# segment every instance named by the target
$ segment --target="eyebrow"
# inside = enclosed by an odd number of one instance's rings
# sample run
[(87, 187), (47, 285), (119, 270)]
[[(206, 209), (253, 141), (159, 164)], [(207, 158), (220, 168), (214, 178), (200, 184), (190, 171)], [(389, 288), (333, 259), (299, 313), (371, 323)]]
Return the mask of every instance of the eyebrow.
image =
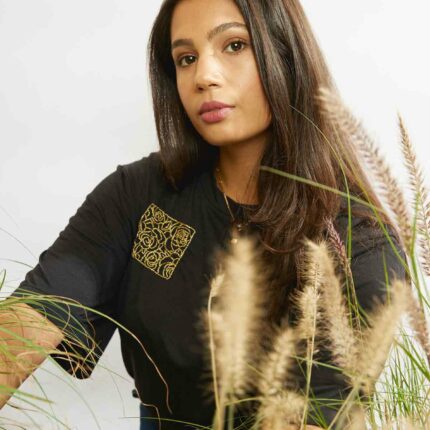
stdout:
[[(246, 25), (242, 23), (236, 22), (230, 22), (224, 23), (219, 25), (208, 32), (207, 36), (207, 40), (210, 41), (217, 35), (231, 28), (238, 28), (247, 29)], [(193, 46), (193, 42), (192, 39), (176, 39), (171, 45), (172, 52), (176, 47), (183, 46)]]

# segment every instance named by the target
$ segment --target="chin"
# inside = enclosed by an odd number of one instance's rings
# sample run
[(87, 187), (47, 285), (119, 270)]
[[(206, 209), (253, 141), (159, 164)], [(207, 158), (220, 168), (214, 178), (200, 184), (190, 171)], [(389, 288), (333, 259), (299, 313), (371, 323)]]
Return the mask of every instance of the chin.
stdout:
[(226, 140), (220, 141), (215, 141), (212, 139), (205, 139), (207, 143), (213, 146), (220, 147), (225, 147), (237, 144), (237, 143), (241, 143), (238, 141), (230, 141)]
[(216, 146), (225, 146), (237, 144), (247, 140), (247, 137), (239, 136), (237, 132), (227, 132), (223, 130), (212, 133), (207, 132), (200, 135), (210, 144)]

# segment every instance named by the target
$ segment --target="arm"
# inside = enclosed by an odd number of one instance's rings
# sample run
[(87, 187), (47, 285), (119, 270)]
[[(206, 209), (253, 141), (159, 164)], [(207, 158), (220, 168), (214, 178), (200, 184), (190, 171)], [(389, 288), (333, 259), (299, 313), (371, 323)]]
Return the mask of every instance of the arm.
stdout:
[[(144, 183), (146, 169), (139, 164), (130, 168), (120, 166), (97, 185), (86, 197), (84, 201), (51, 246), (40, 254), (38, 264), (26, 274), (25, 278), (11, 296), (22, 299), (30, 294), (33, 298), (26, 300), (27, 304), (45, 316), (65, 334), (64, 339), (51, 356), (63, 369), (76, 378), (84, 379), (89, 377), (115, 331), (116, 324), (98, 313), (104, 314), (115, 319), (122, 277), (128, 262), (133, 235), (134, 222), (132, 218), (136, 211), (133, 205), (133, 184), (140, 179)], [(39, 294), (44, 297), (35, 299)]]
[[(55, 325), (34, 309), (24, 303), (18, 303), (8, 306), (6, 300), (1, 304), (0, 311), (0, 409), (5, 405), (13, 393), (3, 387), (16, 389), (26, 380), (28, 376), (42, 364), (48, 354), (43, 351), (37, 351), (35, 346), (45, 347), (48, 349), (54, 349), (63, 340), (63, 334)], [(17, 337), (25, 338), (33, 343), (36, 346), (28, 345)], [(9, 334), (6, 330), (10, 331), (14, 334)]]
[[(0, 408), (6, 403), (15, 389), (50, 355), (68, 373), (80, 379), (88, 378), (113, 335), (116, 325), (108, 319), (90, 310), (92, 309), (115, 318), (119, 297), (121, 280), (128, 261), (136, 223), (135, 218), (141, 215), (136, 206), (135, 195), (143, 195), (147, 192), (150, 164), (154, 158), (147, 157), (128, 166), (118, 166), (116, 170), (103, 179), (86, 197), (83, 203), (52, 245), (40, 255), (38, 264), (26, 274), (25, 278), (10, 297), (21, 298), (19, 305), (8, 299), (0, 303)], [(30, 292), (32, 299), (23, 304), (23, 300)], [(40, 300), (33, 297), (40, 294), (44, 296)]]

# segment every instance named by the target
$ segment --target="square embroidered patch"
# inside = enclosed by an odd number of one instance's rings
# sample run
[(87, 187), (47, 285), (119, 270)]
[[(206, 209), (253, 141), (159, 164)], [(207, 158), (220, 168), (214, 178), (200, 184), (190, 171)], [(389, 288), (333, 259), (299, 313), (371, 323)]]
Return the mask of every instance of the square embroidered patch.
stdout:
[(132, 253), (132, 257), (144, 266), (163, 278), (170, 279), (176, 267), (190, 243), (195, 233), (195, 229), (190, 226), (175, 219), (170, 216), (156, 205), (151, 203), (141, 217), (138, 227), (138, 231), (134, 243)]

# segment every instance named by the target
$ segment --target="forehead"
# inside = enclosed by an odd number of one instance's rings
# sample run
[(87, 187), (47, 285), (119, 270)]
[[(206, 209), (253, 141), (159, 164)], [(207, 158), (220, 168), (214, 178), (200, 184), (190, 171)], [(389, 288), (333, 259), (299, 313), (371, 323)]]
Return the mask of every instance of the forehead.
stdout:
[(172, 40), (179, 38), (187, 38), (200, 35), (205, 36), (209, 36), (209, 31), (213, 29), (217, 26), (224, 23), (235, 22), (244, 23), (243, 16), (233, 0), (181, 0), (175, 7), (172, 17), (171, 24), (171, 36)]

